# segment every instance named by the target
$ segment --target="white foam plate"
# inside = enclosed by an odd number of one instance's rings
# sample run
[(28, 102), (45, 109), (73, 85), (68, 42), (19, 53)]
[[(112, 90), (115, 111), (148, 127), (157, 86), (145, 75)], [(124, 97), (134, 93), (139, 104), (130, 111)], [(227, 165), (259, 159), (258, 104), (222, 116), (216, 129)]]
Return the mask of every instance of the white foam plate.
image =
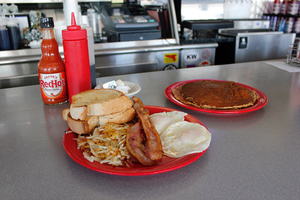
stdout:
[[(140, 93), (141, 87), (137, 84), (132, 82), (126, 81), (122, 81), (125, 85), (126, 86), (130, 87), (129, 93), (125, 94), (127, 96), (131, 98), (132, 97), (138, 93), (139, 91)], [(95, 89), (101, 89), (103, 88), (103, 84), (100, 84), (96, 86)]]

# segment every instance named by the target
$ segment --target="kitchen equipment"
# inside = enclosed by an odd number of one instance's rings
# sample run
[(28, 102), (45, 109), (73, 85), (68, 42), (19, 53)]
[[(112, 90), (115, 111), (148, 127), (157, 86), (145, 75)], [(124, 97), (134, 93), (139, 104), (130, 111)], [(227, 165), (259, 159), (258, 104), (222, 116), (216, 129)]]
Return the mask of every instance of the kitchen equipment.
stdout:
[(218, 49), (221, 43), (233, 43), (232, 39), (223, 38), (218, 35), (218, 29), (223, 28), (233, 28), (233, 21), (229, 20), (219, 19), (214, 19), (200, 20), (196, 19), (190, 20), (183, 20), (182, 13), (182, 4), (187, 3), (181, 0), (177, 0), (179, 1), (174, 1), (174, 7), (175, 5), (177, 23), (180, 25), (180, 44), (185, 47), (181, 52), (181, 68), (190, 67), (194, 67), (211, 65), (215, 65), (215, 56), (218, 52)]
[[(234, 42), (232, 38), (225, 38), (218, 35), (218, 30), (222, 28), (233, 28), (233, 20), (228, 20), (218, 19), (216, 20), (186, 20), (182, 22), (181, 27), (181, 44), (185, 45), (190, 44), (208, 44), (213, 43), (218, 44), (212, 49), (206, 49), (201, 52), (198, 57), (199, 59), (194, 60), (194, 63), (182, 63), (183, 66), (189, 67), (193, 65), (196, 66), (219, 64), (216, 58), (221, 48), (222, 50), (224, 45), (228, 46), (232, 46)], [(184, 51), (182, 54), (182, 61), (188, 61), (190, 57), (185, 56)], [(185, 29), (189, 29), (190, 35), (186, 34)], [(193, 57), (195, 58), (195, 53)], [(197, 56), (199, 54), (196, 54), (196, 58)], [(227, 53), (229, 52), (224, 52)]]
[(119, 41), (133, 41), (142, 40), (161, 39), (161, 31), (159, 28), (158, 30), (159, 24), (154, 18), (150, 17), (146, 11), (141, 5), (135, 4), (107, 4), (102, 8), (101, 19), (104, 26), (103, 30), (107, 33), (111, 34), (113, 36), (108, 40), (112, 42)]
[[(274, 59), (286, 58), (288, 46), (293, 43), (295, 39), (296, 35), (295, 33), (284, 33), (281, 31), (274, 31), (267, 29), (222, 29), (224, 30), (219, 30), (219, 34), (224, 37), (234, 39), (234, 45), (230, 45), (224, 46), (219, 55), (216, 55), (216, 62), (219, 58), (224, 64), (229, 63), (246, 62), (263, 60)], [(222, 56), (227, 52), (231, 52), (231, 56), (226, 57)]]
[(232, 20), (234, 24), (233, 29), (264, 29), (269, 29), (270, 27), (270, 20), (268, 19), (230, 19)]
[(161, 37), (164, 38), (170, 38), (172, 37), (170, 20), (169, 19), (169, 13), (167, 9), (162, 6), (156, 5), (145, 5), (144, 7), (148, 14), (157, 21), (159, 22), (159, 27), (157, 28), (161, 30)]

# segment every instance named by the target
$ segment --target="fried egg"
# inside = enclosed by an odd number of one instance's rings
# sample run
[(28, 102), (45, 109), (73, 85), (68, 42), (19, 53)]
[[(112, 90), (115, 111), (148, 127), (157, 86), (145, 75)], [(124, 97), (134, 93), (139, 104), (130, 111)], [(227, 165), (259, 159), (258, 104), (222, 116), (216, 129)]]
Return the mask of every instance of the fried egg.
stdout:
[(205, 150), (209, 147), (211, 139), (211, 133), (203, 126), (199, 124), (185, 121), (181, 121), (172, 124), (160, 135), (163, 147), (164, 154), (167, 156), (176, 158), (184, 156), (192, 153), (201, 152)]
[(184, 116), (188, 114), (186, 113), (177, 111), (173, 111), (171, 112), (163, 112), (157, 113), (150, 115), (150, 121), (155, 127), (158, 133), (161, 135), (170, 125), (180, 121), (184, 121)]

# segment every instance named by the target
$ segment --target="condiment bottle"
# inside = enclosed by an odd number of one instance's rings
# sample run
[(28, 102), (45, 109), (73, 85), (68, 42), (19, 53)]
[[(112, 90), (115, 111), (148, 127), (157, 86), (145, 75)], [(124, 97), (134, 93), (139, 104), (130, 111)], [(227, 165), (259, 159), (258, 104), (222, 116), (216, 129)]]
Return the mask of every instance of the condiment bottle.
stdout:
[(81, 26), (76, 25), (75, 17), (73, 12), (71, 15), (71, 26), (67, 26), (67, 30), (62, 30), (62, 34), (64, 53), (66, 72), (68, 83), (69, 100), (72, 104), (72, 96), (77, 94), (77, 93), (92, 89), (91, 84), (91, 79), (89, 59), (88, 42), (87, 37), (87, 33), (86, 29), (81, 29)]
[(9, 37), (8, 30), (5, 26), (0, 26), (0, 49), (3, 50), (10, 50), (11, 48), (10, 41)]
[(13, 50), (20, 49), (21, 45), (21, 36), (18, 23), (16, 21), (14, 18), (10, 17), (9, 21), (8, 19), (6, 26), (7, 25), (9, 35), (11, 44), (11, 47)]
[(54, 23), (52, 17), (48, 17), (46, 18), (40, 18), (40, 24), (42, 31), (43, 39), (41, 45), (42, 56), (38, 64), (38, 68), (40, 87), (41, 91), (42, 99), (45, 104), (52, 105), (61, 104), (67, 102), (68, 98), (66, 77), (65, 72), (65, 66), (64, 62), (59, 53), (57, 40), (55, 40), (54, 31)]
[(0, 17), (0, 49), (3, 50), (11, 50), (10, 38), (9, 37), (8, 29), (7, 29), (5, 20)]
[(272, 14), (279, 14), (280, 12), (281, 3), (280, 0), (274, 0)]
[(280, 14), (285, 14), (283, 15), (287, 14), (288, 4), (289, 6), (290, 0), (283, 0), (282, 4), (281, 5)]
[(297, 0), (292, 0), (288, 6), (287, 13), (288, 14), (292, 15), (296, 15), (298, 13), (299, 5), (299, 1)]

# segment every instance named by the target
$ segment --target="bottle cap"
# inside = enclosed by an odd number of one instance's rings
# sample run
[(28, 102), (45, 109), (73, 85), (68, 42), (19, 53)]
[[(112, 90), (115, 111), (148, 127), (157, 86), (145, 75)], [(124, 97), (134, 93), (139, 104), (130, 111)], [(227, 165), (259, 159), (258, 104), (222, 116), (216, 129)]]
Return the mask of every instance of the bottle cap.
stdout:
[(18, 27), (18, 25), (14, 19), (13, 20), (12, 16), (10, 16), (8, 21), (6, 21), (6, 25), (9, 27)]
[(40, 18), (40, 24), (41, 28), (49, 28), (54, 27), (54, 25), (53, 18), (51, 17), (47, 17), (45, 18)]
[(71, 25), (69, 26), (67, 26), (67, 30), (62, 30), (62, 39), (65, 40), (74, 40), (87, 39), (87, 33), (86, 29), (81, 29), (81, 26), (77, 25), (76, 24), (75, 16), (73, 12), (71, 14)]

